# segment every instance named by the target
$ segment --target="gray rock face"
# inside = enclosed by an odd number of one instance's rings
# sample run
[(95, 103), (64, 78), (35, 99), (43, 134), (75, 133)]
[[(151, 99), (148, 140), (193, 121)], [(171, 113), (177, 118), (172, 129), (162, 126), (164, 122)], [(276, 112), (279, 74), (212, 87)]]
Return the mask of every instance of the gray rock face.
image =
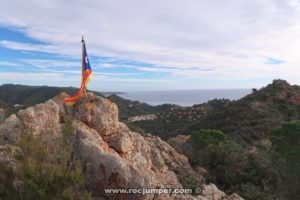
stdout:
[[(69, 115), (73, 120), (73, 124), (76, 131), (76, 136), (74, 157), (81, 161), (85, 175), (87, 176), (89, 186), (92, 190), (94, 199), (122, 199), (127, 200), (142, 199), (161, 200), (165, 199), (198, 200), (211, 200), (209, 199), (220, 200), (228, 197), (213, 184), (207, 185), (202, 185), (203, 191), (197, 196), (193, 196), (189, 194), (164, 194), (160, 195), (154, 194), (149, 194), (145, 195), (137, 194), (130, 195), (126, 194), (111, 194), (105, 193), (105, 189), (114, 188), (179, 188), (188, 187), (191, 180), (200, 184), (203, 178), (201, 173), (193, 170), (186, 157), (178, 152), (168, 144), (157, 137), (149, 135), (145, 136), (131, 131), (125, 124), (118, 122), (118, 110), (116, 105), (107, 99), (89, 94), (85, 97), (80, 98), (76, 104), (72, 106), (67, 106), (63, 103), (63, 99), (67, 94), (62, 94), (42, 104), (19, 111), (16, 115), (12, 115), (0, 125), (1, 144), (15, 141), (14, 138), (19, 136), (23, 129), (29, 129), (36, 135), (44, 137), (51, 135), (60, 136), (62, 123), (65, 115)], [(238, 200), (243, 199), (236, 195), (230, 199)]]
[(11, 116), (6, 119), (3, 123), (0, 123), (0, 143), (1, 145), (8, 144), (13, 144), (19, 139), (23, 129), (23, 126), (21, 122), (14, 113)]

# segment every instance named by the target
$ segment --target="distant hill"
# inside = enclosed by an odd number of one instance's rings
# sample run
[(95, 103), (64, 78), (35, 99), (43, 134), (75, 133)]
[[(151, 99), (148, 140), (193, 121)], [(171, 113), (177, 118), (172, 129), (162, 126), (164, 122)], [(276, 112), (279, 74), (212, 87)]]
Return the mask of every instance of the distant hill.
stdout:
[(231, 101), (224, 99), (216, 99), (203, 104), (195, 105), (191, 107), (174, 107), (158, 114), (158, 119), (153, 121), (144, 121), (130, 123), (131, 127), (136, 127), (152, 134), (157, 134), (166, 139), (173, 136), (181, 134), (191, 134), (191, 132), (205, 128), (221, 130), (235, 140), (243, 145), (251, 144), (259, 146), (269, 145), (266, 139), (266, 133), (272, 128), (279, 125), (283, 121), (288, 121), (300, 118), (300, 86), (292, 85), (283, 80), (274, 80), (272, 83), (264, 87), (259, 90), (253, 89), (252, 93), (238, 100)]
[(155, 106), (150, 105), (146, 103), (144, 103), (137, 101), (133, 101), (125, 99), (115, 94), (108, 96), (109, 99), (114, 102), (118, 105), (121, 120), (126, 121), (129, 117), (148, 114), (153, 114), (157, 113), (164, 112), (174, 107), (176, 107), (176, 105), (168, 104), (166, 104)]
[(212, 109), (205, 117), (194, 123), (189, 125), (184, 131), (189, 132), (202, 128), (212, 128), (221, 130), (239, 142), (261, 146), (267, 145), (265, 142), (267, 132), (272, 128), (281, 124), (281, 122), (299, 119), (300, 115), (300, 87), (295, 85), (291, 85), (285, 81), (281, 80), (274, 80), (274, 82), (259, 90), (254, 89), (252, 93), (241, 99), (236, 101), (220, 101), (210, 102)]
[[(65, 92), (71, 95), (75, 94), (77, 90), (77, 88), (69, 87), (61, 87), (39, 86), (35, 86), (19, 85), (9, 84), (5, 84), (0, 86), (0, 101), (4, 102), (7, 106), (10, 106), (16, 104), (21, 104), (25, 106), (26, 107), (34, 105), (45, 101), (49, 99), (62, 92)], [(97, 95), (101, 95), (102, 97), (102, 94), (97, 92)]]
[[(32, 106), (36, 104), (44, 102), (63, 92), (73, 95), (77, 92), (78, 88), (70, 87), (61, 87), (39, 86), (16, 85), (12, 84), (5, 84), (0, 86), (0, 107), (9, 108), (8, 114), (15, 112), (21, 108), (26, 107)], [(160, 111), (163, 111), (172, 107), (172, 105), (152, 106), (145, 103), (141, 103), (137, 101), (133, 101), (127, 100), (116, 95), (119, 93), (107, 92), (103, 92), (91, 91), (99, 96), (108, 96), (108, 98), (118, 105), (120, 112), (120, 120), (125, 121), (130, 117), (139, 115), (150, 114)], [(18, 106), (16, 107), (16, 103)]]

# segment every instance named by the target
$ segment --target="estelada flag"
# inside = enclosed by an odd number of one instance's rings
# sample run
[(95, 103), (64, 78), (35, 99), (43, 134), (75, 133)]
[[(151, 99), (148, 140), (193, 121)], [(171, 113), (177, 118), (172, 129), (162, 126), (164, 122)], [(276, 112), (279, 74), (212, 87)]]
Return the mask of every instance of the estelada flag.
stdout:
[(64, 99), (64, 102), (69, 105), (74, 105), (72, 104), (76, 103), (77, 99), (83, 95), (86, 91), (86, 87), (89, 81), (92, 77), (92, 71), (87, 53), (85, 43), (82, 37), (82, 76), (81, 85), (79, 90), (75, 95)]

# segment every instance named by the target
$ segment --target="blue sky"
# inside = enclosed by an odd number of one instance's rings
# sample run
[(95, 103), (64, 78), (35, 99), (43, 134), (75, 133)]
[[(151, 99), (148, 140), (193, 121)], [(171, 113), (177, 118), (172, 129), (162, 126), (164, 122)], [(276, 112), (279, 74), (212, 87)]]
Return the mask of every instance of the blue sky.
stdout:
[(88, 52), (94, 73), (94, 77), (89, 85), (90, 89), (105, 91), (164, 90), (189, 89), (233, 88), (248, 88), (264, 86), (277, 78), (285, 79), (294, 84), (300, 84), (300, 38), (300, 4), (298, 0), (269, 0), (239, 1), (229, 0), (225, 2), (220, 0), (205, 1), (201, 0), (166, 0), (162, 1), (156, 0), (146, 1), (132, 0), (117, 1), (91, 0), (87, 1), (79, 0), (72, 1), (46, 0), (41, 1), (35, 0), (13, 0), (0, 2), (0, 84), (11, 83), (37, 85), (70, 86), (78, 87), (80, 83), (81, 34), (85, 36)]

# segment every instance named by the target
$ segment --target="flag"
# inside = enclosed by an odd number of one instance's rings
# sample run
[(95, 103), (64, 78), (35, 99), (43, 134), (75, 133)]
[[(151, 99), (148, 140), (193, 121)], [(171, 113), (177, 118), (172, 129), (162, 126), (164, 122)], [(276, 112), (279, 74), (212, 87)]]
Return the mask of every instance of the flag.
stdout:
[(81, 85), (79, 90), (75, 95), (64, 99), (64, 102), (69, 105), (74, 105), (72, 104), (76, 103), (77, 99), (83, 95), (86, 91), (86, 88), (89, 81), (92, 77), (92, 71), (91, 67), (87, 53), (85, 43), (83, 39), (82, 40), (82, 76)]

